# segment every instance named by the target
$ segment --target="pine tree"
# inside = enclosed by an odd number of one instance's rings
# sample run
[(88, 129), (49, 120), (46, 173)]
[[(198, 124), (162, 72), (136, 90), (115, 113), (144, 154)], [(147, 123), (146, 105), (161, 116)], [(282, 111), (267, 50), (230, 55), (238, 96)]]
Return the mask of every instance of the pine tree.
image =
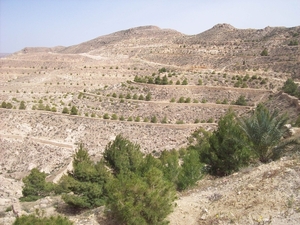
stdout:
[(226, 115), (221, 118), (218, 123), (218, 129), (214, 131), (212, 135), (208, 139), (208, 144), (204, 148), (200, 149), (200, 158), (203, 163), (207, 164), (209, 172), (213, 175), (221, 176), (228, 175), (234, 172), (239, 170), (239, 168), (248, 164), (250, 156), (249, 149), (249, 144), (236, 119), (234, 112), (229, 111)]

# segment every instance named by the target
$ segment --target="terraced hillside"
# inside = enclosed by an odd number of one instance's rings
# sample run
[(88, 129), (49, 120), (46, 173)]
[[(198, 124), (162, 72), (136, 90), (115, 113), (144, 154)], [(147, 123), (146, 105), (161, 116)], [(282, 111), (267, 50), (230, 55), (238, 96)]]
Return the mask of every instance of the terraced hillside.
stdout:
[[(189, 36), (173, 30), (167, 30), (152, 26), (134, 28), (99, 37), (78, 45), (66, 47), (61, 46), (50, 48), (25, 48), (20, 51), (0, 59), (0, 103), (5, 102), (6, 108), (0, 108), (0, 179), (0, 211), (13, 203), (15, 198), (20, 197), (21, 178), (28, 174), (29, 170), (36, 167), (50, 174), (49, 179), (57, 181), (63, 171), (70, 167), (72, 155), (80, 142), (85, 144), (94, 158), (100, 158), (107, 143), (121, 133), (132, 141), (140, 144), (143, 152), (152, 153), (183, 147), (188, 144), (188, 138), (193, 131), (201, 127), (207, 130), (215, 130), (218, 119), (231, 107), (238, 115), (246, 115), (261, 102), (267, 102), (268, 107), (278, 109), (283, 113), (288, 111), (291, 123), (298, 117), (300, 108), (298, 100), (279, 92), (286, 79), (291, 77), (300, 82), (300, 52), (298, 43), (300, 42), (300, 28), (268, 27), (261, 30), (239, 30), (227, 24), (218, 24), (211, 29), (200, 34)], [(15, 188), (3, 184), (15, 182)]]

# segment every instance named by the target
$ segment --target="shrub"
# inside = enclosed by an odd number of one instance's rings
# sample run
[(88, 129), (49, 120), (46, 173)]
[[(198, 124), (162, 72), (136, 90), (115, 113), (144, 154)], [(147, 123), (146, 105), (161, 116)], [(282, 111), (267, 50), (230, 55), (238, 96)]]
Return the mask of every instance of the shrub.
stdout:
[(265, 48), (261, 53), (260, 55), (263, 56), (268, 56), (268, 50)]
[(174, 201), (176, 193), (173, 185), (164, 179), (162, 171), (152, 166), (148, 171), (141, 175), (133, 173), (124, 174), (124, 173), (119, 174), (116, 179), (111, 180), (107, 185), (108, 193), (108, 207), (116, 218), (120, 221), (120, 224), (143, 225), (152, 224), (159, 225), (166, 224), (165, 217), (173, 210), (172, 202)]
[(190, 103), (191, 102), (191, 98), (189, 96), (187, 99), (186, 97), (185, 103)]
[(166, 68), (162, 67), (164, 68), (159, 69), (158, 72), (161, 73), (167, 72)]
[(128, 93), (127, 92), (126, 99), (131, 99), (131, 95), (132, 94)]
[(35, 201), (48, 195), (54, 190), (54, 185), (51, 183), (45, 181), (46, 176), (47, 176), (45, 172), (40, 172), (37, 168), (33, 168), (35, 169), (32, 169), (29, 175), (24, 178), (23, 179), (24, 186), (23, 187), (22, 191), (23, 197), (20, 198), (21, 201)]
[(43, 103), (39, 103), (38, 106), (38, 110), (45, 110), (45, 105), (44, 107)]
[(166, 124), (167, 122), (167, 117), (165, 115), (164, 117), (161, 121), (161, 123)]
[(184, 103), (185, 102), (185, 98), (181, 96), (177, 102), (178, 103)]
[(236, 100), (235, 104), (237, 105), (246, 106), (247, 104), (247, 102), (244, 95), (240, 95), (238, 99)]
[(294, 96), (297, 94), (298, 85), (291, 79), (290, 78), (286, 80), (282, 88), (283, 91), (288, 94)]
[(67, 114), (69, 114), (69, 109), (66, 107), (64, 107), (62, 111), (62, 113)]
[(13, 224), (14, 225), (40, 225), (44, 224), (51, 225), (71, 225), (74, 223), (65, 217), (59, 216), (44, 217), (40, 217), (33, 215), (22, 215), (21, 217), (17, 217)]
[(21, 101), (19, 107), (20, 110), (25, 110), (26, 108), (25, 102), (23, 101)]
[(156, 116), (152, 116), (151, 119), (151, 123), (157, 123), (157, 119)]
[(49, 105), (47, 104), (45, 108), (46, 111), (51, 111), (51, 109)]
[(109, 113), (105, 113), (103, 116), (103, 119), (109, 119), (111, 117), (107, 114)]
[(141, 93), (138, 99), (139, 100), (144, 100), (144, 97)]
[(72, 106), (70, 113), (72, 115), (78, 115), (78, 111), (76, 107), (74, 106)]
[(143, 155), (140, 150), (140, 146), (131, 142), (122, 136), (121, 135), (117, 135), (114, 141), (109, 143), (106, 147), (103, 155), (105, 159), (109, 166), (113, 169), (114, 173), (118, 174), (122, 171), (124, 173), (131, 171), (132, 172), (136, 172), (141, 164), (143, 159)]
[(132, 99), (137, 100), (138, 98), (137, 94), (135, 93), (132, 98)]
[(182, 85), (187, 85), (188, 83), (187, 79), (186, 78), (182, 81)]
[(145, 98), (146, 101), (150, 101), (151, 99), (151, 93), (149, 91)]
[(6, 108), (6, 104), (7, 105), (5, 101), (3, 101), (1, 105), (2, 108)]
[(247, 139), (235, 118), (235, 114), (230, 110), (226, 115), (221, 118), (218, 123), (218, 129), (214, 131), (212, 135), (208, 139), (208, 145), (200, 149), (200, 157), (201, 161), (207, 165), (208, 172), (213, 175), (222, 176), (228, 175), (238, 170), (242, 167), (247, 165), (249, 161), (250, 157), (249, 149)]
[(111, 119), (112, 120), (117, 120), (118, 118), (119, 117), (115, 114), (112, 114)]
[(62, 198), (66, 203), (75, 207), (82, 208), (92, 208), (104, 205), (106, 199), (104, 189), (104, 184), (108, 181), (110, 177), (109, 173), (105, 167), (103, 160), (95, 164), (91, 159), (87, 151), (81, 143), (78, 149), (73, 157), (73, 170), (68, 173), (68, 176), (63, 176), (59, 184), (60, 189), (59, 192), (71, 192), (74, 194), (63, 194)]
[(214, 119), (213, 118), (209, 118), (207, 121), (207, 123), (213, 123), (214, 121)]
[(184, 155), (183, 160), (183, 161), (180, 172), (178, 178), (177, 187), (178, 185), (178, 190), (183, 190), (187, 188), (188, 187), (194, 186), (198, 180), (202, 177), (202, 170), (203, 166), (200, 162), (199, 159), (199, 155), (198, 151), (194, 150), (188, 150), (188, 152)]

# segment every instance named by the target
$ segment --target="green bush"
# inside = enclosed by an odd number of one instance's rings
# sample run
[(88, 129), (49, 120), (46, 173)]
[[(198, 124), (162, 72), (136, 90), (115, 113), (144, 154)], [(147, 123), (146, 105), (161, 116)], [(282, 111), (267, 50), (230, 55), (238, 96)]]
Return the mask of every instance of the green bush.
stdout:
[(107, 185), (108, 195), (108, 207), (116, 218), (123, 224), (140, 225), (149, 225), (147, 224), (159, 225), (168, 224), (165, 220), (166, 216), (172, 211), (173, 206), (172, 202), (174, 201), (176, 193), (173, 185), (164, 179), (162, 171), (152, 166), (148, 171), (141, 175), (132, 172), (119, 174), (116, 178), (111, 180)]
[(45, 108), (46, 111), (51, 111), (51, 109), (49, 105), (47, 104)]
[[(297, 96), (299, 95), (298, 86), (293, 80), (289, 78), (289, 79), (286, 80), (282, 88), (283, 91), (288, 94), (293, 96)], [(300, 99), (300, 96), (299, 97)]]
[(142, 161), (143, 155), (140, 150), (140, 146), (129, 141), (125, 138), (120, 135), (118, 135), (114, 141), (109, 143), (106, 147), (103, 155), (110, 168), (112, 168), (115, 173), (126, 172), (130, 171), (135, 173), (138, 169)]
[(19, 107), (20, 110), (25, 110), (26, 108), (25, 102), (23, 101), (21, 101)]
[(6, 105), (6, 109), (12, 109), (13, 107), (13, 105), (9, 102), (7, 102)]
[(157, 123), (157, 117), (156, 116), (152, 116), (150, 122), (153, 123)]
[(186, 78), (182, 81), (182, 85), (187, 85), (188, 83), (187, 79)]
[(247, 165), (249, 161), (250, 157), (249, 145), (247, 141), (246, 137), (243, 132), (235, 118), (235, 114), (230, 110), (226, 115), (221, 118), (218, 123), (218, 129), (214, 131), (212, 135), (208, 137), (207, 141), (208, 145), (200, 149), (199, 148), (201, 161), (207, 165), (208, 172), (213, 175), (222, 176), (228, 175), (238, 170), (242, 167)]
[(261, 53), (260, 55), (263, 56), (268, 56), (268, 50), (265, 48)]
[(166, 68), (164, 67), (160, 69), (159, 68), (158, 72), (161, 73), (167, 72)]
[(119, 117), (115, 114), (112, 114), (111, 119), (112, 120), (117, 120), (118, 118)]
[(72, 115), (78, 115), (78, 111), (76, 107), (77, 106), (72, 106), (70, 113)]
[(161, 162), (161, 169), (163, 172), (165, 179), (175, 184), (177, 183), (178, 179), (179, 171), (180, 173), (179, 155), (178, 151), (174, 150), (168, 151), (164, 150), (161, 154), (159, 158), (159, 159)]
[(167, 122), (167, 117), (165, 115), (164, 117), (161, 121), (161, 123), (166, 124)]
[(138, 98), (137, 94), (135, 93), (132, 98), (132, 99), (137, 100)]
[(1, 105), (2, 108), (6, 108), (6, 104), (7, 105), (5, 101), (3, 101)]
[(13, 224), (14, 225), (71, 225), (74, 223), (65, 217), (59, 216), (44, 217), (40, 217), (30, 214), (32, 215), (22, 215), (21, 217), (17, 217)]
[(110, 175), (106, 168), (103, 160), (102, 160), (95, 164), (91, 159), (86, 149), (84, 149), (83, 144), (80, 144), (78, 149), (73, 157), (73, 170), (68, 173), (68, 176), (63, 176), (59, 183), (59, 188), (55, 191), (62, 193), (67, 192), (71, 192), (74, 194), (63, 194), (62, 199), (68, 204), (76, 207), (83, 208), (92, 208), (100, 206), (105, 204), (106, 197), (104, 187), (105, 183), (110, 179)]
[(178, 176), (177, 186), (178, 190), (183, 190), (189, 187), (194, 186), (199, 179), (201, 179), (202, 175), (202, 170), (203, 166), (200, 162), (199, 159), (199, 155), (198, 151), (194, 150), (188, 150), (188, 151), (184, 156), (182, 161), (183, 161), (180, 172)]
[(64, 107), (62, 113), (67, 114), (69, 114), (69, 109), (66, 107)]
[(234, 104), (237, 105), (246, 106), (247, 104), (247, 102), (244, 95), (240, 95), (239, 97)]
[(144, 100), (144, 97), (141, 93), (138, 99), (139, 100)]
[(150, 101), (151, 99), (151, 93), (149, 91), (145, 98), (146, 101)]
[(111, 117), (107, 114), (109, 113), (105, 113), (103, 116), (103, 119), (109, 119)]
[(185, 102), (185, 98), (181, 96), (177, 102), (178, 103), (184, 103)]
[(35, 169), (32, 169), (29, 175), (24, 178), (23, 179), (24, 186), (23, 187), (22, 191), (23, 197), (20, 198), (21, 201), (35, 201), (39, 199), (49, 195), (50, 193), (54, 191), (54, 184), (49, 182), (46, 182), (45, 179), (47, 175), (43, 172), (40, 172), (37, 168), (33, 168)]

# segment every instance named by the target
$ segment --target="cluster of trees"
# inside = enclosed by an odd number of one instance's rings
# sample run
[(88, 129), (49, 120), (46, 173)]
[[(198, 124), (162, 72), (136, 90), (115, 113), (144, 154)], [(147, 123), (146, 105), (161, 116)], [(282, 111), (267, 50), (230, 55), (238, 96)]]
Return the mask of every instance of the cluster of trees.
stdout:
[[(136, 75), (134, 79), (135, 82), (140, 83), (156, 84), (159, 85), (172, 85), (173, 83), (173, 81), (168, 79), (167, 75), (165, 75), (162, 77), (159, 76), (161, 75), (153, 76), (138, 76)], [(175, 84), (178, 85), (187, 85), (188, 83), (187, 79), (185, 78), (181, 83), (178, 79)]]
[[(16, 107), (12, 105), (12, 103), (4, 101), (3, 101), (0, 106), (2, 108), (10, 109), (14, 108), (15, 109)], [(26, 106), (25, 101), (21, 101), (18, 108), (21, 110), (25, 110), (26, 108)]]
[(13, 107), (13, 105), (9, 102), (5, 102), (4, 100), (1, 104), (1, 108), (12, 109)]
[(173, 84), (172, 80), (169, 81), (167, 76), (165, 74), (161, 79), (160, 75), (155, 76), (157, 77), (149, 76), (143, 76), (145, 77), (139, 76), (135, 76), (134, 81), (140, 83), (146, 83), (151, 84), (164, 85)]
[(73, 170), (69, 171), (67, 175), (63, 176), (58, 184), (49, 183), (45, 181), (46, 174), (35, 169), (24, 179), (23, 196), (21, 200), (34, 200), (53, 193), (62, 194), (62, 199), (71, 206), (81, 208), (92, 208), (104, 205), (122, 224), (166, 224), (165, 218), (173, 210), (176, 191), (182, 191), (194, 185), (203, 175), (205, 171), (214, 176), (225, 176), (237, 171), (241, 168), (256, 160), (264, 163), (281, 158), (287, 146), (293, 146), (294, 151), (299, 148), (299, 139), (282, 140), (285, 131), (284, 126), (288, 119), (286, 115), (279, 115), (277, 111), (271, 112), (264, 105), (259, 105), (249, 117), (237, 117), (231, 109), (219, 120), (217, 129), (211, 133), (201, 129), (194, 132), (190, 139), (190, 145), (185, 149), (164, 151), (155, 157), (151, 154), (143, 155), (140, 150), (140, 146), (131, 142), (120, 135), (106, 146), (102, 159), (98, 162), (93, 162), (84, 146), (81, 143), (73, 158)]
[(103, 159), (96, 163), (92, 161), (87, 151), (81, 143), (73, 159), (73, 170), (68, 172), (68, 175), (63, 176), (57, 185), (45, 181), (46, 174), (34, 168), (29, 175), (23, 179), (24, 185), (21, 200), (25, 201), (37, 199), (53, 193), (62, 194), (62, 199), (68, 204), (74, 207), (83, 208), (92, 208), (105, 205), (121, 223), (132, 224), (165, 224), (165, 218), (172, 210), (176, 194), (176, 190), (183, 190), (193, 185), (199, 180), (202, 175), (202, 165), (197, 151), (193, 149), (188, 150), (184, 149), (180, 151), (163, 151), (159, 157), (155, 157), (150, 154), (144, 156), (140, 150), (140, 146), (131, 142), (119, 134), (115, 140), (106, 146)]
[(279, 159), (282, 155), (288, 146), (294, 146), (294, 150), (299, 149), (299, 139), (281, 140), (286, 130), (284, 127), (288, 120), (287, 115), (279, 115), (277, 111), (271, 112), (263, 105), (259, 105), (250, 117), (246, 117), (238, 118), (233, 111), (230, 110), (226, 115), (219, 120), (218, 125), (218, 129), (211, 133), (206, 132), (202, 130), (196, 131), (192, 136), (196, 144), (190, 146), (192, 148), (198, 150), (200, 157), (200, 161), (205, 164), (208, 172), (213, 175), (222, 176), (228, 175), (247, 165), (254, 160), (258, 160), (263, 163)]
[[(148, 92), (146, 96), (145, 96), (141, 94), (138, 96), (136, 93), (131, 96), (130, 92), (129, 94), (128, 92), (125, 97), (127, 99), (139, 100), (143, 100), (150, 101), (152, 97), (150, 92)], [(121, 92), (118, 97), (121, 99), (125, 98), (124, 97), (124, 96)], [(117, 94), (115, 92), (114, 94), (113, 92), (112, 97), (117, 98)]]

